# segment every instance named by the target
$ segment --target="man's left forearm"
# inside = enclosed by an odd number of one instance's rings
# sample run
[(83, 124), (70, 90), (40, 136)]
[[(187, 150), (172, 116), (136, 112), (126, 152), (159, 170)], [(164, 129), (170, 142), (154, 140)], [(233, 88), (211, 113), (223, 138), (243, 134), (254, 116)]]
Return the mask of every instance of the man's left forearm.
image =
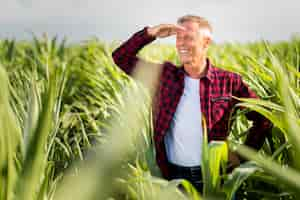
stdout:
[(271, 133), (272, 125), (272, 124), (270, 121), (260, 114), (254, 111), (251, 111), (251, 112), (247, 114), (249, 115), (248, 119), (253, 120), (253, 126), (250, 128), (249, 133), (246, 139), (245, 144), (257, 150), (258, 150), (263, 146), (266, 136)]

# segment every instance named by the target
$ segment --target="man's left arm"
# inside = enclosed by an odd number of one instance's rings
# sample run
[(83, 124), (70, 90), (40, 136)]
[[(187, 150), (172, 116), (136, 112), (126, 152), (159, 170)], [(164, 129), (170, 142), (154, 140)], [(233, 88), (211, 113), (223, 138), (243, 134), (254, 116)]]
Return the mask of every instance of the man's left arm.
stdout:
[[(245, 143), (245, 145), (249, 146), (257, 150), (261, 148), (264, 143), (267, 134), (271, 133), (271, 129), (272, 125), (270, 121), (260, 114), (255, 111), (251, 111), (246, 114), (246, 116), (249, 120), (253, 121), (253, 125), (252, 126), (249, 130), (249, 134), (247, 136)], [(258, 96), (250, 89), (248, 85), (243, 82), (242, 78), (238, 75), (234, 79), (234, 83), (235, 89), (233, 95), (234, 96), (242, 98), (258, 98)], [(235, 152), (229, 151), (229, 162), (227, 168), (227, 172), (230, 173), (234, 168), (238, 166), (242, 163), (246, 161), (245, 159)]]
[[(253, 126), (249, 129), (249, 133), (247, 136), (245, 143), (247, 145), (258, 150), (259, 149), (261, 148), (264, 143), (267, 134), (270, 133), (272, 125), (271, 122), (262, 115), (259, 113), (255, 111), (251, 111), (246, 114), (246, 116), (249, 120), (253, 121)], [(243, 98), (259, 98), (249, 87), (247, 84), (245, 84), (240, 76), (238, 76), (237, 81), (237, 85), (238, 87), (235, 96)]]

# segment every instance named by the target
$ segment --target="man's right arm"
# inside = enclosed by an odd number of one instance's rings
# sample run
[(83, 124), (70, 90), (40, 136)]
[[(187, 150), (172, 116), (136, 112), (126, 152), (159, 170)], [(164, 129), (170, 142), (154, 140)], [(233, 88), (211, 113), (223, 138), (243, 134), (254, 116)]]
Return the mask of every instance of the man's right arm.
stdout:
[(135, 34), (112, 53), (112, 56), (115, 63), (118, 66), (126, 73), (129, 75), (131, 74), (139, 59), (136, 55), (144, 46), (150, 43), (155, 40), (156, 37), (151, 35), (147, 32), (148, 27), (145, 27), (145, 28)]
[(140, 49), (144, 48), (143, 47), (151, 42), (157, 38), (165, 38), (174, 35), (179, 31), (183, 31), (186, 29), (183, 27), (178, 25), (170, 24), (159, 24), (159, 25), (151, 27), (146, 27), (142, 30), (134, 34), (130, 39), (125, 42), (111, 54), (116, 65), (117, 65), (126, 73), (130, 75), (132, 72), (138, 61), (140, 60), (136, 55)]

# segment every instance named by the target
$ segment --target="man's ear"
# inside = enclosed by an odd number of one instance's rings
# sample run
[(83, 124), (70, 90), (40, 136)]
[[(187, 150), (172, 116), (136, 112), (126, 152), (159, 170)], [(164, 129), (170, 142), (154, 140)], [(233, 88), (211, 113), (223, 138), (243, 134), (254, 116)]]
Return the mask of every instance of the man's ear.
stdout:
[(207, 49), (211, 43), (212, 41), (213, 40), (209, 37), (204, 37), (203, 44), (204, 48)]

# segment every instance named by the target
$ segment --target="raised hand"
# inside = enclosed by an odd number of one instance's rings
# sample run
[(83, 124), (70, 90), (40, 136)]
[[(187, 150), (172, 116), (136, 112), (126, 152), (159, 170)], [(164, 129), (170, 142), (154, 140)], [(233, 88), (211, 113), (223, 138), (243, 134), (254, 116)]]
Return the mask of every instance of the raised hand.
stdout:
[(159, 38), (163, 38), (168, 37), (174, 35), (179, 31), (184, 31), (185, 29), (185, 28), (179, 25), (171, 24), (161, 24), (156, 26), (150, 27), (147, 30), (150, 35)]

